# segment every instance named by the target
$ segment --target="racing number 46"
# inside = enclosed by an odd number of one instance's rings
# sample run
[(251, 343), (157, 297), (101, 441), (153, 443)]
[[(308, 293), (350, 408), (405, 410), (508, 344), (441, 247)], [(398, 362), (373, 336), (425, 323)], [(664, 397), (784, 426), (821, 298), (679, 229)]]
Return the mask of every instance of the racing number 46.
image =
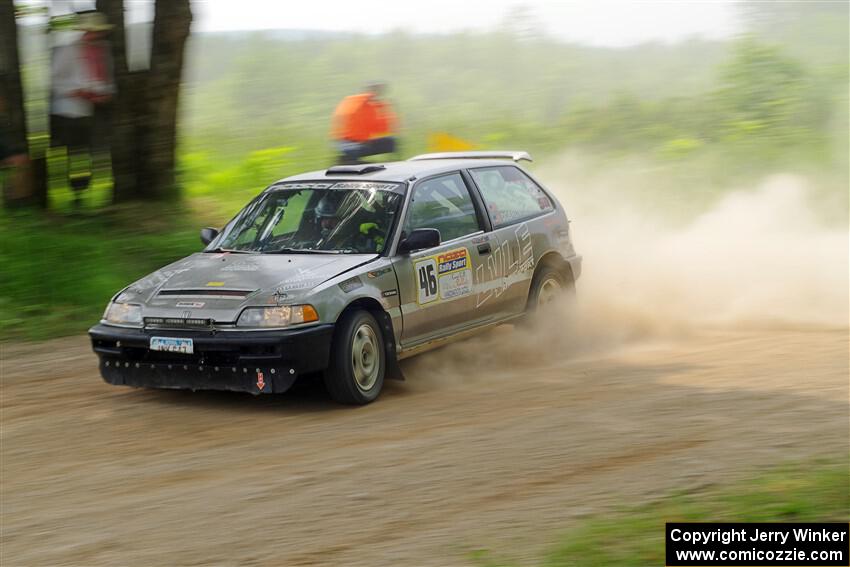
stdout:
[(437, 291), (437, 280), (434, 271), (434, 264), (429, 264), (419, 268), (419, 277), (420, 287), (424, 292), (426, 296), (435, 295)]
[(419, 289), (418, 299), (420, 304), (429, 302), (437, 299), (438, 285), (436, 274), (436, 263), (432, 260), (417, 264), (417, 269)]

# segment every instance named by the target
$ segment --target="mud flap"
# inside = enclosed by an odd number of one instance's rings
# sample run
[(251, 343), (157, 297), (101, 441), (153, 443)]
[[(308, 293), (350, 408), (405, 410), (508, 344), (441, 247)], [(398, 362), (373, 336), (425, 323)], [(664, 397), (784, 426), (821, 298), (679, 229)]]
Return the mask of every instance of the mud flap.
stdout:
[(389, 315), (382, 311), (374, 314), (382, 328), (385, 339), (385, 358), (387, 367), (385, 374), (385, 379), (401, 381), (405, 381), (405, 378), (399, 366), (396, 354), (396, 347), (392, 323)]
[(386, 379), (401, 381), (405, 381), (406, 379), (394, 354), (392, 356), (387, 358), (387, 367), (385, 375)]

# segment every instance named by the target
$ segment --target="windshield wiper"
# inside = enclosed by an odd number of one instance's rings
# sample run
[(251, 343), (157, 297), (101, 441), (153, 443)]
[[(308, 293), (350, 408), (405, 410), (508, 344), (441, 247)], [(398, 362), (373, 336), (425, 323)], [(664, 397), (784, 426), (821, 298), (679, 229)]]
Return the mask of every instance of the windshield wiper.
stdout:
[(308, 249), (297, 248), (283, 248), (275, 250), (263, 251), (263, 253), (268, 254), (338, 254), (342, 251), (334, 250)]
[(223, 253), (246, 254), (251, 254), (255, 253), (254, 251), (244, 250), (231, 249), (227, 249), (219, 247), (214, 249), (205, 251), (205, 253)]

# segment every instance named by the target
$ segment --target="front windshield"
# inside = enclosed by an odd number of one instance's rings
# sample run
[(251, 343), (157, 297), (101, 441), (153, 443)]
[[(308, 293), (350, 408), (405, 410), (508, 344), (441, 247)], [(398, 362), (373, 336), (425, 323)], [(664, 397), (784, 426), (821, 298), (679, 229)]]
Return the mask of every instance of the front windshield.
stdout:
[(401, 199), (400, 195), (376, 187), (393, 187), (387, 184), (342, 183), (283, 185), (266, 193), (239, 214), (215, 245), (216, 249), (267, 253), (308, 252), (365, 253), (379, 253), (383, 251), (396, 216)]

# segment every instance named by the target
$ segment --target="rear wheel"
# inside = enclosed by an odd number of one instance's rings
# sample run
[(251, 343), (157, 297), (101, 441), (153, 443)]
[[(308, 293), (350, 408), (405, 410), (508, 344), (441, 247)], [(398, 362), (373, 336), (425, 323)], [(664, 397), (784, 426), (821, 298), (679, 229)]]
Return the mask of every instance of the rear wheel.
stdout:
[(529, 315), (539, 312), (545, 312), (549, 308), (554, 307), (555, 303), (569, 297), (575, 297), (575, 288), (573, 282), (569, 280), (558, 270), (552, 266), (543, 265), (534, 276), (527, 302), (526, 311)]
[(539, 310), (554, 302), (563, 292), (563, 286), (559, 278), (552, 276), (550, 276), (542, 282), (538, 290), (537, 294), (536, 309)]
[(382, 388), (386, 367), (386, 358), (383, 337), (379, 325), (373, 316), (367, 311), (359, 310), (344, 315), (337, 324), (329, 366), (324, 375), (324, 381), (331, 396), (334, 400), (341, 403), (362, 405), (370, 402), (377, 398)]

